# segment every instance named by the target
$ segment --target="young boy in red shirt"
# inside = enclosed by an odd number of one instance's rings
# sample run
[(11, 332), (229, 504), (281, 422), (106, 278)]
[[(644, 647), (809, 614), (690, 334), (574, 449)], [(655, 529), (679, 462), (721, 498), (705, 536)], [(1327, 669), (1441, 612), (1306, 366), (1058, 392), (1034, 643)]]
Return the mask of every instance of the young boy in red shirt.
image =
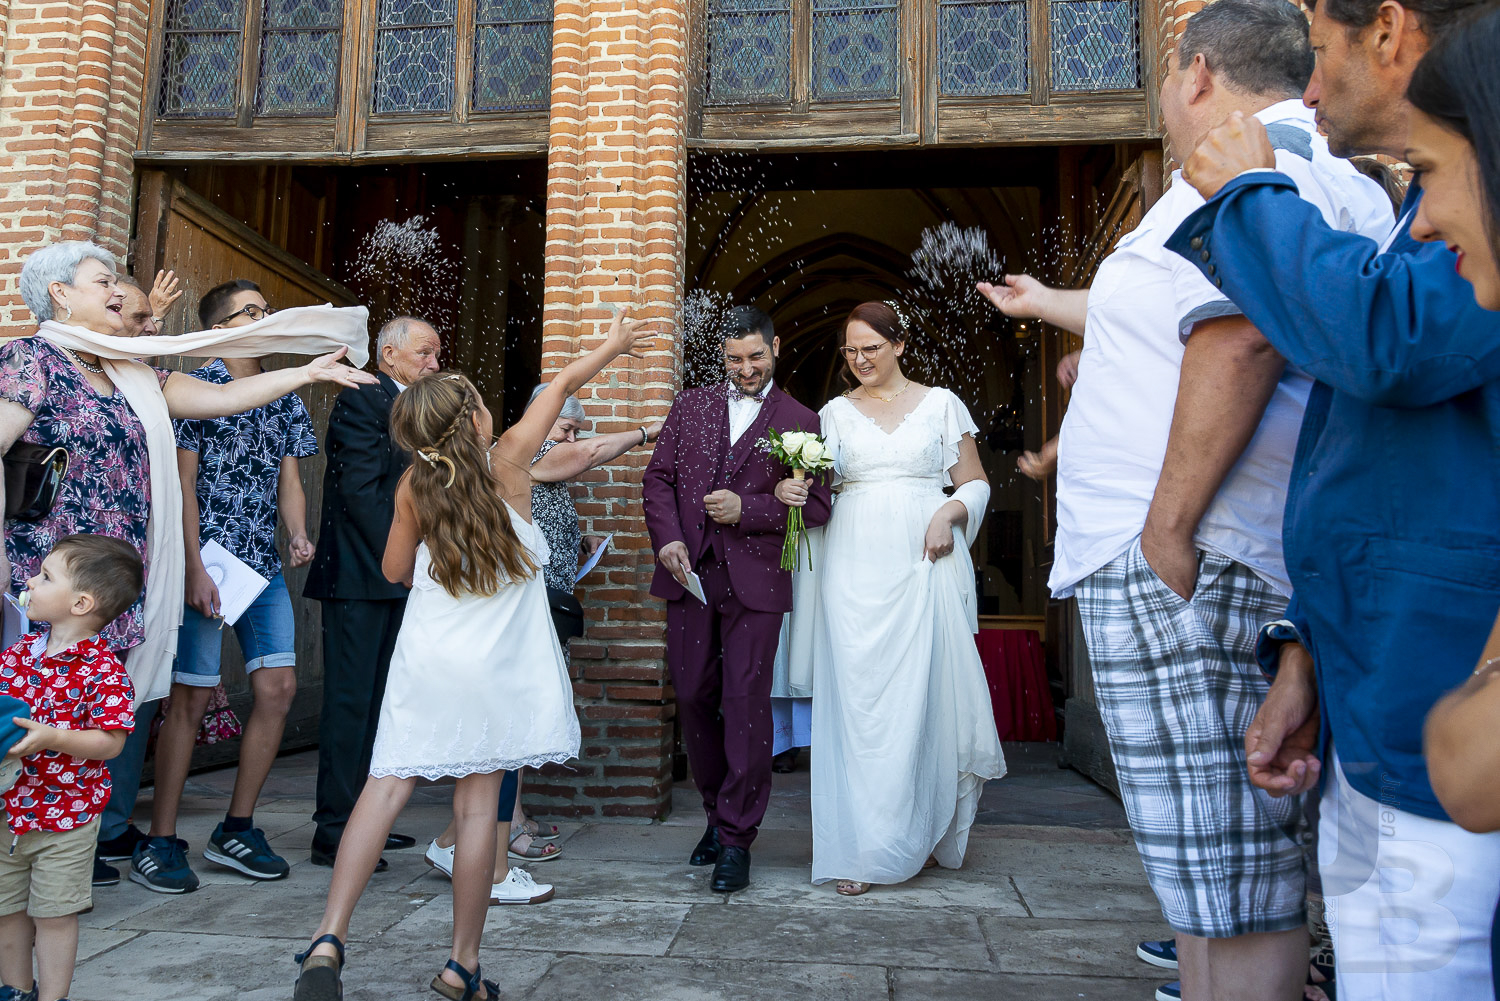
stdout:
[[(13, 718), (26, 731), (7, 754), (22, 761), (21, 774), (4, 798), (10, 836), (0, 849), (0, 1001), (66, 1001), (76, 961), (79, 913), (91, 907), (92, 870), (99, 815), (109, 798), (110, 781), (105, 761), (117, 755), (134, 724), (132, 687), (121, 663), (97, 637), (101, 629), (129, 608), (143, 590), (143, 562), (129, 543), (103, 536), (71, 535), (59, 541), (27, 584), (29, 618), (51, 626), (24, 636), (0, 655), (0, 694), (14, 696), (29, 705), (32, 719)], [(33, 984), (33, 943), (37, 978)]]

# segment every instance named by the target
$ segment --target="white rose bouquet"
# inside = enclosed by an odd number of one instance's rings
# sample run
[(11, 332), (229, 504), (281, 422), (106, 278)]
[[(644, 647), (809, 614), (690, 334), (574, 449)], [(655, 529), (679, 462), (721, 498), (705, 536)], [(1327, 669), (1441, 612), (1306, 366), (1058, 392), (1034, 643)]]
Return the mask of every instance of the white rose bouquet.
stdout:
[[(801, 481), (810, 473), (816, 476), (832, 469), (833, 456), (824, 438), (811, 432), (797, 430), (783, 433), (772, 429), (762, 444), (771, 457), (790, 468), (794, 479)], [(806, 529), (802, 508), (793, 506), (789, 511), (781, 564), (783, 570), (800, 570), (801, 547), (806, 543)], [(808, 543), (809, 570), (811, 566), (811, 549)]]

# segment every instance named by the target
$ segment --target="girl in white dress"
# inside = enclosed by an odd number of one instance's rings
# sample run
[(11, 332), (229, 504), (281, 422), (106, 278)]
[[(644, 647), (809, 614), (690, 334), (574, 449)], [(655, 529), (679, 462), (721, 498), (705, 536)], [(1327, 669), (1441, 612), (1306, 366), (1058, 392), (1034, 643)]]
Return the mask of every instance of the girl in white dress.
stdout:
[(499, 988), (482, 978), (477, 957), (494, 874), (497, 808), (502, 771), (575, 758), (581, 736), (566, 666), (553, 629), (541, 568), (549, 558), (544, 538), (532, 522), (529, 465), (567, 398), (615, 358), (644, 348), (645, 335), (618, 315), (603, 345), (565, 368), (510, 430), (494, 441), (492, 417), (470, 380), (456, 373), (427, 374), (399, 396), (390, 415), (394, 439), (414, 457), (396, 492), (395, 514), (383, 560), (384, 575), (413, 587), (393, 655), (367, 781), (341, 840), (324, 915), (312, 947), (296, 959), (301, 965), (295, 1001), (338, 1001), (342, 993), (339, 975), (351, 915), (379, 859), (385, 840), (418, 780), (455, 777), (454, 812), (458, 834), (453, 876), (453, 941), (449, 962), (430, 987), (452, 1001), (493, 998)]
[(865, 893), (873, 883), (901, 883), (931, 864), (960, 867), (984, 782), (1004, 775), (1005, 767), (974, 635), (978, 623), (974, 571), (968, 550), (990, 495), (973, 436), (976, 428), (963, 404), (948, 390), (917, 385), (902, 374), (899, 361), (906, 344), (898, 316), (885, 302), (857, 306), (846, 323), (841, 351), (858, 386), (821, 409), (821, 427), (836, 455), (834, 509), (826, 527), (818, 582), (817, 639), (814, 645), (812, 795), (814, 884), (838, 879), (837, 892), (849, 896)]

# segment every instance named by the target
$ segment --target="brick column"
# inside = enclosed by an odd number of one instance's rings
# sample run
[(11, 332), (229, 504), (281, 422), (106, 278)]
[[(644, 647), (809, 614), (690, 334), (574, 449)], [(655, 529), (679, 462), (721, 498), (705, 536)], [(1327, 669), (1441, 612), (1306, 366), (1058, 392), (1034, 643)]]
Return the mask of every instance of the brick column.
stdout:
[(146, 44), (148, 0), (59, 0), (55, 2), (0, 2), (0, 34), (3, 38), (3, 63), (0, 67), (0, 335), (25, 333), (34, 325), (17, 292), (17, 278), (27, 251), (57, 239), (92, 239), (124, 258), (128, 248), (133, 194), (133, 153), (138, 133)]
[[(660, 337), (648, 358), (619, 362), (579, 395), (597, 431), (629, 430), (665, 416), (677, 385), (678, 349), (673, 322), (682, 293), (686, 154), (684, 135), (686, 0), (559, 0), (555, 5), (551, 127), (548, 173), (543, 369), (553, 373), (581, 351), (598, 343), (614, 308), (630, 307), (633, 315), (649, 320)], [(648, 454), (640, 448), (583, 477), (575, 492), (587, 532), (614, 535), (613, 552), (586, 582), (583, 600), (589, 616), (586, 636), (572, 644), (572, 672), (583, 733), (582, 761), (573, 769), (550, 767), (527, 787), (552, 812), (577, 816), (664, 817), (669, 804), (674, 706), (664, 664), (664, 606), (646, 594), (654, 561), (642, 516), (640, 479)]]

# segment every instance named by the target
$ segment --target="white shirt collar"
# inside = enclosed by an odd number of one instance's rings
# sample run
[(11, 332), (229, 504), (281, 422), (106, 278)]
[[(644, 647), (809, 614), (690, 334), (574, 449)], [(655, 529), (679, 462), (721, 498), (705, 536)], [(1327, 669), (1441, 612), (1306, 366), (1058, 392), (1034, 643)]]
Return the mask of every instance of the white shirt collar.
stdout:
[(1300, 98), (1292, 98), (1271, 105), (1255, 113), (1254, 117), (1264, 124), (1295, 120), (1308, 125), (1315, 125), (1315, 115), (1314, 110), (1306, 106)]

